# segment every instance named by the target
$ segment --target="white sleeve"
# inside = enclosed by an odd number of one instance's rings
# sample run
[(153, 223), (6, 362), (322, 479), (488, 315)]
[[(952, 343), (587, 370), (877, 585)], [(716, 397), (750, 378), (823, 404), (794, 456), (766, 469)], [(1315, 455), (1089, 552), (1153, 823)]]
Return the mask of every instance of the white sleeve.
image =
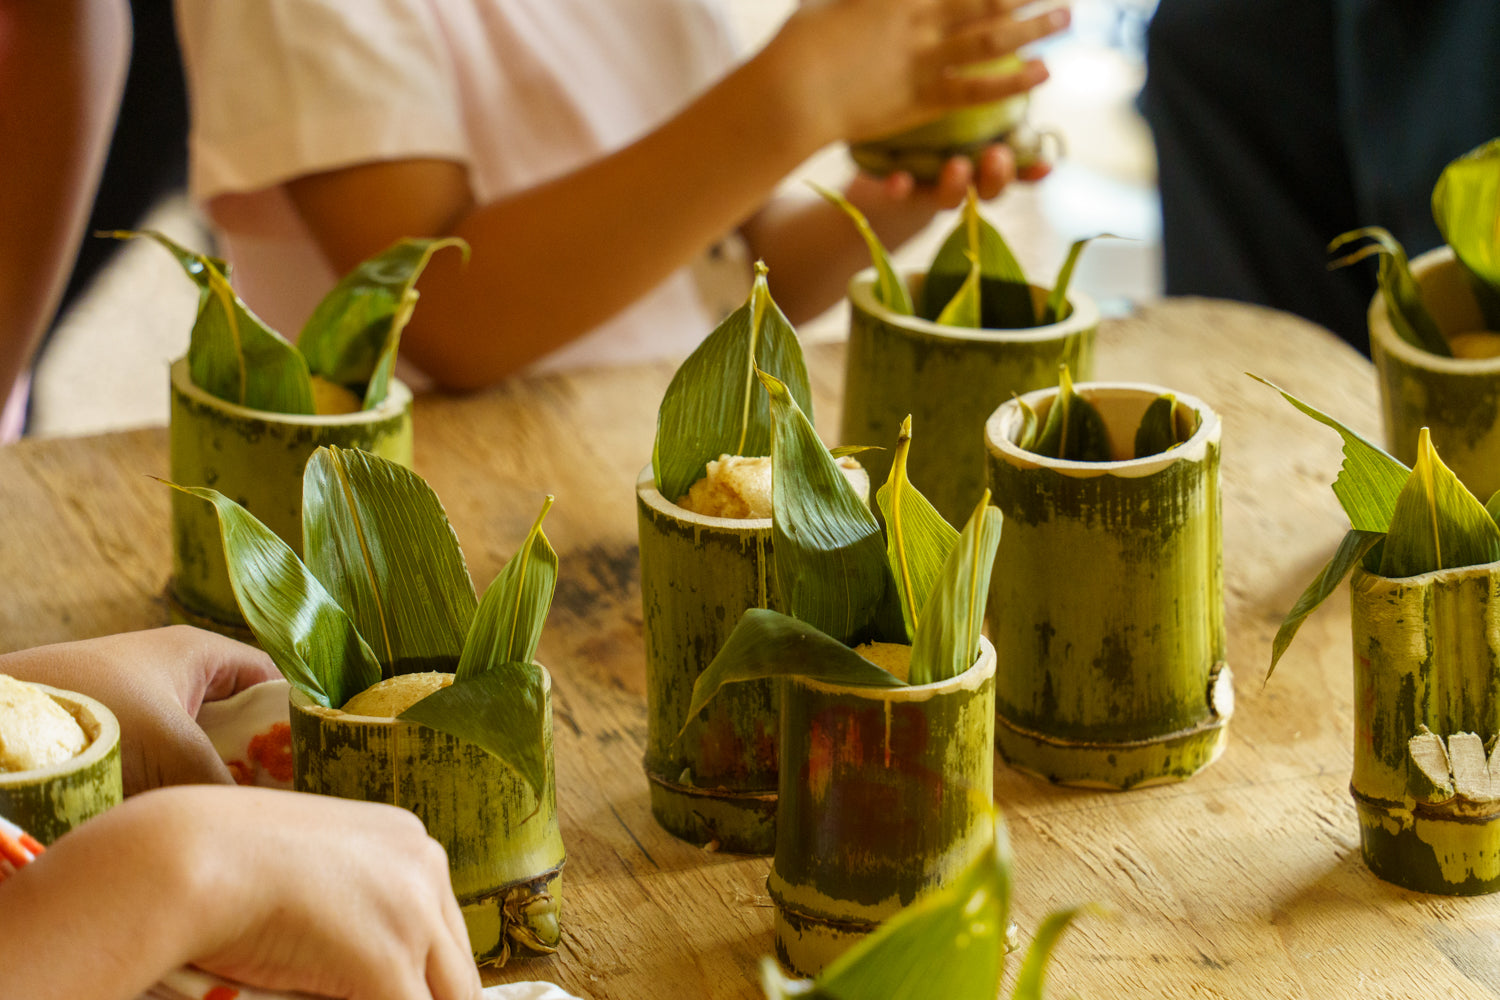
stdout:
[(470, 162), (450, 54), (424, 0), (176, 0), (177, 22), (191, 104), (191, 191), (200, 205), (219, 194), (259, 191), (299, 176), (363, 162), (422, 157)]

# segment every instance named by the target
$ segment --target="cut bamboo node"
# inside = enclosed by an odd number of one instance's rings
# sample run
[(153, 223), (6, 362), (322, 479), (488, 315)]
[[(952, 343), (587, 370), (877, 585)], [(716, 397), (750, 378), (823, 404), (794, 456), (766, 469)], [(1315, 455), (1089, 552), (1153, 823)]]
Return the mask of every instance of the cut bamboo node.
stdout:
[(46, 845), (50, 845), (74, 827), (120, 803), (123, 797), (119, 721), (105, 705), (84, 695), (39, 684), (31, 685), (54, 700), (77, 721), (88, 743), (77, 755), (49, 766), (14, 772), (0, 772), (0, 814)]
[[(840, 440), (850, 444), (885, 444), (896, 439), (903, 418), (910, 414), (925, 443), (910, 455), (910, 477), (949, 523), (962, 526), (986, 483), (982, 430), (993, 409), (1012, 395), (1056, 384), (1059, 365), (1065, 363), (1078, 379), (1091, 377), (1099, 312), (1092, 300), (1077, 291), (1069, 293), (1067, 317), (1058, 323), (1024, 329), (971, 329), (949, 326), (894, 312), (875, 300), (873, 269), (854, 275), (848, 286), (851, 313)], [(874, 482), (885, 482), (893, 454), (886, 449), (861, 456)], [(910, 272), (905, 278), (914, 295), (919, 296), (923, 275)], [(1033, 286), (1033, 300), (1042, 305), (1050, 290)]]
[(1005, 520), (989, 596), (987, 623), (1004, 668), (996, 678), (997, 746), (1009, 765), (1060, 784), (1124, 790), (1186, 779), (1211, 763), (1224, 751), (1234, 706), (1233, 675), (1225, 659), (1219, 451), (1221, 428), (1218, 416), (1198, 398), (1172, 391), (1181, 406), (1198, 413), (1197, 429), (1184, 442), (1166, 451), (1134, 459), (1135, 432), (1150, 404), (1172, 390), (1132, 383), (1091, 383), (1075, 388), (1097, 408), (1109, 438), (1112, 461), (1064, 461), (1024, 450), (1017, 443), (1026, 419), (1021, 400), (1044, 420), (1058, 389), (1039, 390), (999, 406), (985, 427), (991, 489)]

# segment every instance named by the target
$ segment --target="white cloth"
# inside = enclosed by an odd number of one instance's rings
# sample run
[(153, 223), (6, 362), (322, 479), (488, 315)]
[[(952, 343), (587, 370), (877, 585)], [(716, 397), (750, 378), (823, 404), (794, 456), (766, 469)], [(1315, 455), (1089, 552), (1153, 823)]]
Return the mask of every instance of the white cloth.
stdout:
[[(730, 68), (737, 54), (720, 0), (255, 0), (177, 0), (178, 25), (191, 100), (190, 190), (212, 219), (242, 297), (274, 327), (293, 337), (335, 277), (281, 187), (292, 178), (365, 162), (412, 158), (442, 158), (465, 164), (475, 198), (482, 203), (556, 177), (628, 144), (671, 116)], [(722, 317), (704, 304), (689, 269), (682, 270), (607, 323), (541, 360), (536, 368), (553, 369), (686, 354)], [(630, 252), (623, 233), (617, 251)]]

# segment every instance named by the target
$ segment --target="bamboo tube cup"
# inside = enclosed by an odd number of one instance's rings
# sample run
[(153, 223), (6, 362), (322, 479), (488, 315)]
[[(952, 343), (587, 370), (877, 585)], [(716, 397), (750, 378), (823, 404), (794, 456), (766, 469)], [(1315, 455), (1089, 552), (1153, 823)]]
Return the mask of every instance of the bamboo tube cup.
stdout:
[[(1402, 340), (1390, 322), (1383, 293), (1377, 290), (1368, 311), (1372, 357), (1377, 369), (1387, 450), (1410, 467), (1415, 463), (1419, 429), (1429, 427), (1432, 442), (1450, 469), (1484, 503), (1500, 488), (1500, 357), (1477, 359), (1440, 357)], [(1426, 252), (1411, 261), (1411, 269), (1431, 315), (1445, 335), (1487, 329), (1465, 273), (1449, 246)]]
[[(211, 486), (242, 505), (298, 552), (302, 551), (301, 503), (303, 468), (314, 450), (325, 445), (360, 449), (410, 467), (412, 461), (411, 392), (394, 378), (386, 400), (373, 410), (327, 416), (274, 413), (242, 407), (211, 395), (192, 383), (185, 357), (171, 367), (170, 478), (182, 486)], [(172, 503), (173, 571), (168, 588), (175, 619), (237, 635), (248, 634), (229, 581), (216, 513), (211, 505), (173, 490)]]
[[(726, 686), (695, 719), (688, 720), (693, 685), (723, 645), (747, 608), (781, 609), (772, 562), (772, 519), (728, 519), (695, 514), (664, 498), (656, 488), (652, 467), (646, 466), (637, 481), (638, 530), (647, 682), (648, 736), (644, 766), (649, 780), (653, 815), (664, 829), (680, 838), (700, 845), (713, 842), (728, 852), (769, 855), (776, 848), (778, 687), (768, 680)], [(868, 500), (869, 477), (863, 473), (856, 489)]]
[(74, 827), (120, 803), (123, 798), (119, 724), (113, 713), (103, 704), (84, 695), (39, 684), (33, 684), (73, 716), (90, 742), (77, 756), (48, 767), (0, 774), (0, 814), (20, 826), (44, 845), (50, 845)]
[(776, 849), (767, 887), (775, 905), (776, 952), (783, 963), (799, 975), (812, 976), (884, 921), (925, 893), (948, 884), (987, 848), (992, 814), (995, 648), (984, 638), (976, 664), (956, 678), (925, 685), (894, 688), (849, 687), (789, 677), (782, 692), (780, 797)]
[(1409, 742), (1424, 726), (1445, 740), (1459, 732), (1474, 733), (1487, 746), (1500, 727), (1500, 562), (1397, 579), (1383, 578), (1356, 567), (1351, 578), (1355, 721), (1352, 793), (1358, 810), (1363, 858), (1374, 875), (1406, 888), (1429, 893), (1472, 895), (1500, 890), (1500, 783), (1444, 795), (1432, 794), (1413, 762)]
[[(1065, 362), (1080, 381), (1092, 376), (1099, 312), (1092, 300), (1076, 291), (1068, 296), (1072, 311), (1059, 323), (1027, 329), (1001, 330), (951, 327), (892, 312), (874, 299), (874, 271), (865, 270), (849, 281), (851, 317), (840, 440), (846, 443), (888, 446), (897, 436), (902, 419), (910, 413), (924, 443), (909, 456), (910, 476), (938, 511), (953, 525), (962, 525), (985, 484), (984, 424), (995, 407), (1012, 395), (1056, 384), (1059, 365)], [(860, 456), (874, 482), (884, 482), (889, 472), (890, 450), (866, 452)], [(914, 272), (906, 277), (914, 297), (919, 297), (924, 276)], [(1033, 286), (1034, 301), (1043, 303), (1050, 289)]]
[[(1233, 706), (1232, 678), (1225, 657), (1218, 416), (1199, 399), (1177, 393), (1178, 401), (1201, 415), (1198, 429), (1185, 443), (1155, 456), (1106, 462), (1061, 461), (1024, 451), (1014, 443), (1021, 429), (1021, 407), (1013, 400), (998, 407), (985, 429), (994, 502), (1006, 516), (986, 611), (988, 627), (1002, 665), (996, 686), (998, 748), (1008, 764), (1057, 783), (1119, 789), (1187, 779), (1222, 753)], [(1102, 414), (1117, 455), (1130, 453), (1139, 420), (1151, 401), (1168, 390), (1131, 383), (1095, 383), (1077, 388)], [(1022, 396), (1043, 419), (1056, 396), (1056, 388)]]
[(291, 694), (291, 723), (295, 789), (301, 791), (396, 805), (412, 811), (447, 852), (454, 891), (462, 911), (476, 961), (492, 961), (524, 942), (529, 932), (550, 948), (560, 939), (561, 873), (565, 858), (557, 817), (549, 676), (544, 669), (545, 714), (544, 741), (548, 763), (547, 779), (540, 802), (512, 770), (476, 745), (422, 725), (390, 719), (345, 714), (320, 707), (295, 688)]

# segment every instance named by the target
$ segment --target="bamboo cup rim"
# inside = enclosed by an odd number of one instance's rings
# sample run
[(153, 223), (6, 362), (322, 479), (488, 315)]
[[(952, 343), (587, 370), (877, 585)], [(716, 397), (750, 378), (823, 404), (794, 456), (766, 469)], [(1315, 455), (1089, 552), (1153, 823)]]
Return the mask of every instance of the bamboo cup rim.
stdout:
[[(653, 466), (647, 463), (638, 476), (636, 488), (638, 497), (654, 511), (698, 528), (709, 528), (740, 533), (769, 535), (773, 526), (773, 518), (729, 518), (698, 514), (680, 506), (662, 495), (656, 486)], [(851, 481), (863, 500), (867, 503), (870, 493), (869, 471), (860, 463), (858, 469), (860, 476)]]
[(231, 416), (293, 426), (332, 427), (374, 423), (397, 416), (410, 407), (413, 397), (411, 389), (394, 376), (390, 379), (388, 395), (376, 408), (345, 414), (289, 414), (250, 408), (220, 398), (204, 390), (193, 382), (189, 370), (187, 357), (183, 356), (172, 363), (170, 370), (170, 379), (174, 391), (198, 404), (220, 410)]
[(1150, 403), (1163, 394), (1172, 393), (1180, 403), (1199, 413), (1199, 425), (1188, 440), (1169, 450), (1145, 457), (1096, 462), (1057, 459), (1024, 450), (1015, 442), (1024, 422), (1019, 401), (1024, 401), (1044, 420), (1059, 387), (1035, 390), (1001, 404), (986, 421), (984, 431), (988, 452), (1020, 468), (1047, 468), (1079, 479), (1109, 474), (1126, 479), (1151, 476), (1178, 462), (1198, 462), (1204, 460), (1211, 445), (1217, 445), (1222, 435), (1218, 414), (1198, 397), (1147, 383), (1121, 382), (1088, 382), (1077, 384), (1074, 389), (1097, 407), (1110, 431), (1112, 442), (1124, 443), (1127, 427), (1130, 439)]
[[(1410, 261), (1411, 274), (1426, 293), (1432, 284), (1441, 284), (1445, 294), (1468, 296), (1462, 302), (1434, 310), (1429, 306), (1444, 333), (1479, 332), (1487, 330), (1452, 247), (1444, 245), (1423, 253)], [(1412, 367), (1465, 376), (1484, 377), (1500, 375), (1500, 357), (1484, 358), (1460, 358), (1437, 355), (1410, 344), (1397, 333), (1389, 318), (1383, 292), (1377, 288), (1367, 309), (1367, 320), (1372, 346)], [(1467, 327), (1463, 330), (1453, 330), (1454, 326)], [(1464, 322), (1460, 317), (1470, 318), (1471, 322)]]
[[(1058, 323), (1026, 328), (983, 328), (975, 329), (945, 325), (916, 316), (896, 313), (877, 301), (874, 296), (876, 274), (873, 268), (865, 268), (849, 280), (847, 294), (853, 309), (872, 316), (884, 323), (938, 340), (984, 343), (1031, 343), (1069, 337), (1099, 326), (1100, 312), (1092, 298), (1081, 292), (1070, 292), (1066, 300), (1073, 310)], [(921, 271), (907, 270), (898, 273), (914, 294), (920, 291), (925, 276)], [(1032, 284), (1033, 299), (1045, 300), (1051, 288)]]
[(1365, 569), (1356, 563), (1351, 574), (1351, 586), (1357, 588), (1391, 587), (1416, 588), (1440, 582), (1447, 582), (1469, 577), (1483, 577), (1500, 574), (1500, 561), (1467, 566), (1444, 568), (1406, 577), (1387, 577)]
[(91, 742), (74, 757), (45, 767), (22, 771), (0, 773), (0, 787), (31, 785), (88, 768), (102, 760), (118, 746), (120, 739), (120, 725), (112, 711), (101, 702), (79, 693), (34, 682), (31, 686), (45, 693), (73, 716)]
[[(289, 689), (289, 702), (291, 709), (315, 715), (322, 719), (343, 724), (374, 726), (392, 726), (398, 723), (409, 726), (417, 726), (422, 724), (398, 718), (360, 715), (345, 712), (339, 708), (329, 708), (319, 705), (293, 684)], [(552, 683), (550, 673), (544, 665), (536, 663), (541, 673), (544, 694), (550, 695)], [(457, 741), (457, 737), (449, 737)]]
[(788, 679), (794, 686), (820, 693), (855, 696), (874, 701), (897, 703), (906, 703), (928, 701), (935, 697), (956, 692), (977, 690), (994, 676), (997, 662), (995, 650), (989, 639), (980, 635), (980, 653), (972, 665), (956, 677), (921, 685), (904, 685), (900, 687), (879, 687), (838, 684), (805, 677), (793, 676)]

